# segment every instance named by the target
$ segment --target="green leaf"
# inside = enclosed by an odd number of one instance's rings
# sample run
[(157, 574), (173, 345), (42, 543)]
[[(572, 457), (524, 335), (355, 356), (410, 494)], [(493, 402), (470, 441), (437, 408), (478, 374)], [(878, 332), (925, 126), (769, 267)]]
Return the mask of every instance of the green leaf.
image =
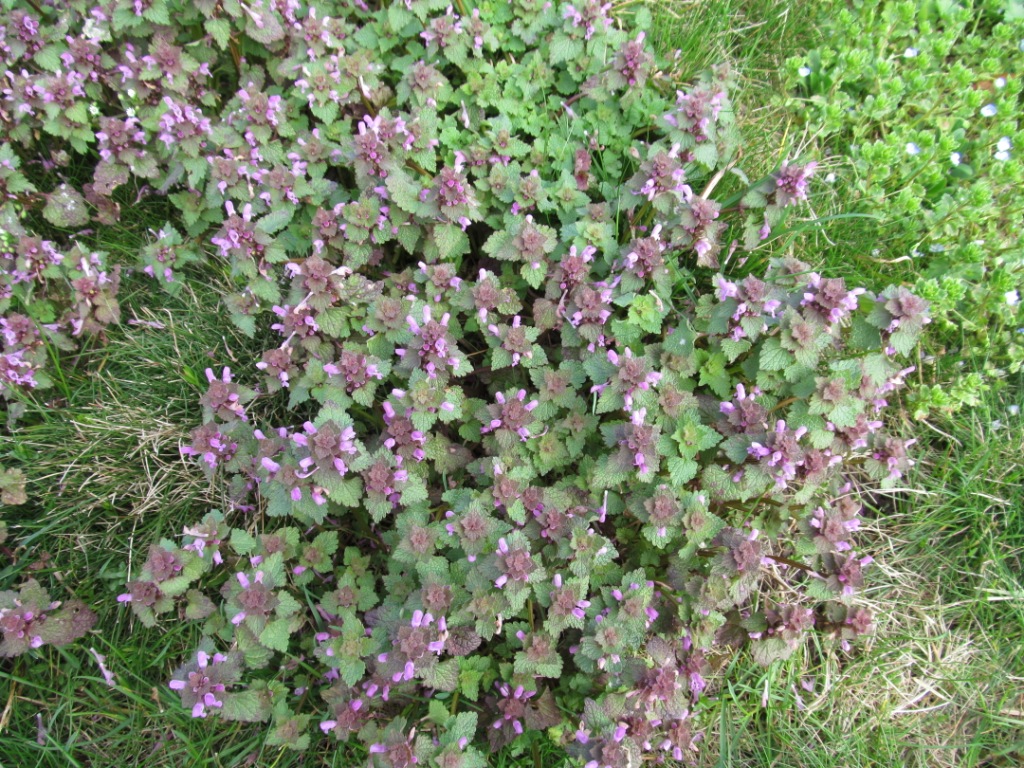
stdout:
[(286, 489), (278, 483), (264, 483), (261, 487), (261, 493), (267, 501), (267, 515), (273, 517), (283, 517), (291, 514), (293, 505), (292, 501)]
[(284, 652), (288, 650), (289, 641), (291, 632), (290, 628), (291, 622), (286, 619), (279, 619), (269, 623), (259, 635), (259, 642), (264, 646), (273, 650)]
[(389, 23), (393, 31), (399, 34), (415, 18), (411, 12), (405, 8), (403, 4), (397, 3), (393, 3), (389, 5), (387, 13)]
[(328, 495), (331, 500), (345, 507), (354, 508), (358, 506), (362, 497), (362, 480), (358, 477), (346, 478), (341, 482), (337, 484), (333, 484), (328, 490)]
[(271, 303), (280, 303), (280, 290), (277, 284), (269, 279), (258, 279), (250, 282), (249, 287), (253, 294), (259, 298)]
[(447, 738), (454, 742), (464, 738), (471, 740), (476, 730), (478, 720), (478, 716), (476, 712), (468, 711), (457, 714), (454, 721), (448, 727)]
[(143, 17), (154, 24), (165, 25), (170, 25), (170, 18), (167, 6), (165, 0), (155, 0), (150, 6), (143, 11)]
[(650, 334), (660, 333), (664, 312), (664, 304), (655, 294), (646, 294), (636, 297), (633, 301), (628, 311), (628, 320)]
[(698, 463), (692, 459), (680, 458), (670, 458), (667, 463), (673, 488), (681, 488), (696, 476), (699, 469)]
[(229, 319), (243, 334), (249, 338), (255, 337), (255, 320), (252, 316), (243, 314), (236, 312), (229, 312)]
[(272, 235), (288, 225), (294, 216), (296, 208), (290, 205), (283, 205), (257, 221), (257, 229)]
[(336, 553), (339, 545), (339, 539), (337, 531), (324, 531), (317, 535), (313, 542), (313, 547), (324, 556), (331, 557)]
[[(391, 201), (400, 208), (409, 213), (417, 213), (421, 206), (419, 199), (419, 188), (404, 171), (398, 170), (389, 174), (385, 182)], [(419, 227), (408, 226), (400, 227), (399, 239), (408, 250), (412, 251), (407, 241), (402, 235), (403, 229), (414, 231), (418, 238)]]
[(696, 334), (690, 325), (688, 320), (683, 319), (680, 325), (676, 328), (665, 338), (664, 345), (665, 352), (675, 355), (690, 355), (693, 351), (693, 344), (696, 338)]
[(470, 656), (459, 659), (459, 689), (464, 697), (470, 701), (475, 702), (479, 699), (480, 684), (485, 672), (490, 668), (490, 659), (478, 656)]
[(870, 324), (862, 317), (857, 316), (852, 319), (850, 335), (850, 343), (853, 348), (864, 350), (877, 349), (881, 346), (881, 335), (879, 329)]
[(857, 417), (863, 410), (864, 402), (860, 400), (850, 400), (839, 404), (830, 411), (828, 419), (838, 427), (843, 428), (848, 428), (855, 425)]
[(880, 385), (884, 383), (888, 377), (892, 366), (883, 354), (875, 354), (866, 356), (863, 361), (864, 369), (870, 380), (876, 385)]
[(558, 34), (553, 37), (551, 42), (549, 51), (550, 55), (550, 63), (554, 65), (578, 59), (583, 54), (583, 46), (582, 42), (562, 34)]
[(426, 487), (423, 481), (419, 478), (410, 474), (409, 478), (400, 495), (400, 501), (403, 505), (408, 506), (427, 500), (428, 495)]
[(617, 319), (612, 320), (612, 321), (612, 330), (617, 341), (622, 344), (629, 345), (639, 341), (645, 332), (638, 324)]
[(265, 704), (256, 691), (248, 690), (249, 691), (229, 692), (221, 694), (222, 707), (218, 710), (222, 719), (246, 722), (259, 722), (267, 720), (271, 714), (269, 706)]
[(536, 267), (529, 264), (522, 265), (520, 272), (524, 280), (534, 289), (538, 289), (543, 282), (547, 272), (546, 262), (541, 261)]
[(460, 678), (459, 659), (451, 659), (426, 668), (423, 672), (422, 679), (425, 685), (440, 691), (455, 691), (459, 686)]
[(726, 338), (721, 341), (722, 350), (725, 354), (727, 359), (730, 364), (734, 362), (739, 357), (751, 348), (751, 342), (747, 339), (734, 340), (730, 338)]
[(37, 66), (44, 70), (55, 73), (60, 72), (63, 67), (63, 63), (60, 57), (66, 48), (65, 46), (47, 45), (42, 48), (34, 54), (33, 59)]
[(346, 338), (350, 333), (350, 329), (348, 318), (350, 313), (347, 308), (339, 307), (332, 307), (320, 313), (316, 316), (316, 321), (323, 333), (330, 337), (338, 339)]
[(232, 547), (239, 555), (248, 555), (252, 553), (256, 546), (256, 539), (243, 529), (236, 528), (232, 530), (230, 541)]
[(226, 50), (230, 41), (231, 29), (229, 21), (225, 19), (218, 18), (216, 19), (207, 19), (204, 23), (204, 27), (221, 49)]
[(48, 300), (37, 300), (28, 305), (28, 315), (35, 320), (42, 323), (50, 323), (54, 321), (56, 317), (56, 308), (53, 302)]
[(347, 685), (351, 687), (356, 685), (363, 677), (366, 671), (366, 664), (360, 659), (342, 658), (338, 666), (338, 670), (341, 677)]
[(42, 212), (43, 216), (47, 221), (55, 226), (63, 228), (77, 228), (85, 226), (89, 221), (89, 212), (84, 198), (76, 189), (67, 184), (62, 184), (47, 197), (47, 202)]
[(763, 370), (774, 371), (783, 370), (793, 362), (793, 357), (789, 352), (781, 347), (780, 339), (772, 337), (764, 340), (759, 357), (760, 362), (760, 366)]
[(917, 339), (915, 334), (901, 329), (894, 332), (889, 339), (890, 343), (900, 355), (907, 356), (911, 353), (916, 345)]
[(176, 597), (185, 593), (191, 585), (193, 579), (186, 576), (177, 576), (160, 583), (160, 589), (163, 594), (168, 597)]
[(277, 594), (279, 602), (275, 612), (280, 617), (289, 617), (299, 611), (302, 606), (297, 600), (288, 593), (280, 590)]
[(768, 666), (774, 662), (787, 659), (793, 653), (793, 649), (789, 647), (785, 641), (779, 638), (768, 638), (752, 643), (751, 650), (752, 658), (759, 664), (763, 666)]
[(438, 251), (439, 258), (443, 261), (448, 261), (469, 251), (469, 241), (467, 235), (458, 225), (450, 224), (439, 224), (434, 227), (433, 234), (433, 239)]
[(326, 125), (331, 125), (336, 121), (339, 111), (339, 107), (337, 103), (332, 101), (322, 104), (315, 101), (308, 107), (315, 117)]
[(722, 353), (713, 353), (700, 368), (700, 384), (710, 387), (717, 396), (723, 399), (729, 398), (731, 391), (731, 378), (726, 371), (726, 359)]

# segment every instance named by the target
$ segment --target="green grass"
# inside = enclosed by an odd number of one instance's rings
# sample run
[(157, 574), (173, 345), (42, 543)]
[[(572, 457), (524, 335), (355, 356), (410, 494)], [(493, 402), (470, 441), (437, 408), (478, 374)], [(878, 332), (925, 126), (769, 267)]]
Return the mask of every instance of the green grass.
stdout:
[[(264, 727), (192, 719), (165, 685), (170, 671), (195, 643), (195, 628), (168, 620), (152, 631), (139, 625), (115, 599), (153, 541), (173, 535), (223, 501), (192, 464), (181, 460), (177, 447), (201, 418), (196, 385), (205, 366), (244, 365), (259, 353), (259, 345), (232, 332), (219, 308), (217, 275), (202, 274), (178, 298), (157, 294), (145, 280), (128, 279), (123, 290), (123, 318), (106, 343), (62, 358), (56, 406), (30, 402), (16, 439), (0, 437), (3, 464), (23, 467), (29, 478), (30, 504), (4, 512), (13, 538), (22, 544), (13, 563), (0, 564), (0, 584), (33, 574), (59, 599), (82, 598), (100, 614), (95, 633), (66, 649), (50, 648), (3, 664), (0, 674), (0, 768), (39, 766), (349, 766), (365, 764), (365, 753), (325, 742), (303, 755), (262, 747)], [(765, 670), (739, 660), (718, 676), (700, 760), (710, 766), (772, 766), (798, 768), (881, 766), (1017, 766), (1024, 760), (1024, 590), (1021, 577), (1024, 548), (1024, 421), (1006, 408), (1023, 400), (1019, 380), (955, 421), (905, 425), (921, 437), (918, 466), (902, 492), (874, 496), (872, 525), (861, 539), (877, 560), (866, 596), (879, 618), (876, 634), (846, 655), (812, 644), (788, 661)], [(743, 167), (757, 174), (797, 150), (814, 157), (811, 136), (768, 103), (782, 59), (817, 41), (822, 10), (817, 5), (759, 0), (710, 0), (657, 6), (653, 40), (663, 52), (682, 48), (683, 71), (694, 74), (728, 56), (743, 83), (734, 97), (751, 137)], [(912, 276), (908, 265), (878, 263), (865, 246), (879, 231), (872, 219), (839, 219), (808, 227), (799, 239), (774, 244), (828, 272), (874, 288)], [(97, 246), (129, 260), (162, 212), (145, 210), (121, 227), (101, 230)], [(822, 219), (853, 209), (842, 187), (821, 187), (811, 215)], [(491, 757), (494, 768), (534, 764), (534, 759), (505, 752)], [(118, 684), (107, 688), (88, 649), (102, 653)], [(540, 754), (544, 768), (560, 764), (553, 748)], [(822, 176), (842, 163), (831, 158), (822, 165)]]

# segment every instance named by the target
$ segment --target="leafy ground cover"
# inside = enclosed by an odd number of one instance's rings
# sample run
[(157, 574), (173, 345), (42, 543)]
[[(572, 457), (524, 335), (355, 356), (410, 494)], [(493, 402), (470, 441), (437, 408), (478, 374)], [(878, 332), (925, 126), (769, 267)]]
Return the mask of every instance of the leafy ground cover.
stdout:
[[(3, 682), (4, 760), (14, 765), (125, 764), (140, 763), (238, 765), (353, 765), (367, 756), (324, 743), (301, 755), (266, 744), (262, 729), (242, 724), (217, 729), (185, 712), (166, 688), (167, 675), (196, 644), (199, 633), (185, 622), (156, 630), (129, 624), (113, 599), (146, 556), (148, 545), (194, 521), (194, 509), (225, 506), (224, 492), (182, 461), (177, 448), (202, 419), (203, 370), (224, 355), (244, 360), (260, 355), (262, 343), (224, 325), (217, 311), (220, 295), (233, 289), (217, 271), (187, 267), (185, 289), (154, 301), (151, 285), (139, 276), (125, 278), (120, 292), (120, 320), (105, 345), (60, 354), (54, 381), (65, 401), (59, 413), (28, 403), (23, 418), (33, 426), (8, 443), (8, 463), (23, 468), (28, 477), (29, 502), (4, 513), (17, 549), (2, 578), (33, 573), (53, 586), (74, 585), (74, 595), (98, 611), (98, 629), (76, 644), (14, 659)], [(925, 425), (908, 417), (907, 424), (928, 448), (902, 490), (876, 497), (871, 535), (889, 546), (877, 555), (869, 592), (878, 624), (874, 640), (846, 657), (814, 643), (766, 669), (739, 660), (722, 676), (730, 682), (712, 700), (702, 759), (722, 765), (1016, 765), (1022, 707), (1013, 685), (1020, 676), (1020, 462), (1019, 382), (1009, 373), (1002, 386), (979, 397), (968, 417), (947, 422), (938, 411)], [(798, 9), (725, 2), (669, 13), (658, 26), (659, 46), (685, 47), (683, 72), (698, 72), (728, 53), (758, 87), (796, 36), (814, 42), (810, 15), (793, 21)], [(852, 283), (877, 287), (913, 273), (894, 273), (869, 258), (851, 265), (850, 248), (817, 248), (813, 240), (782, 238), (770, 248), (793, 247), (802, 259), (845, 273)], [(102, 233), (105, 250), (134, 254), (164, 216), (139, 210)], [(555, 764), (560, 751), (540, 741), (532, 755), (496, 755), (494, 765)], [(811, 199), (819, 216), (862, 210), (853, 195)], [(779, 108), (764, 113), (765, 134), (787, 145), (786, 112)], [(960, 352), (957, 358), (992, 375), (992, 362)], [(822, 226), (823, 236), (858, 239), (847, 231)], [(114, 686), (104, 684), (103, 665), (115, 674)], [(106, 659), (101, 665), (85, 650), (88, 644)], [(46, 487), (60, 487), (60, 495), (39, 494)]]

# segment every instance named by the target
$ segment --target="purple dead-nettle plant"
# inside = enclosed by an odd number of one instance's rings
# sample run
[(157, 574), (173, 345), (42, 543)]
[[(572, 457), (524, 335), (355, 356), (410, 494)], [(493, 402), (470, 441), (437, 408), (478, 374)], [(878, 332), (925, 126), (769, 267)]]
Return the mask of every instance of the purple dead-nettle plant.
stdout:
[(209, 241), (219, 247), (221, 257), (238, 259), (261, 255), (263, 244), (259, 240), (255, 225), (252, 221), (253, 213), (253, 206), (247, 202), (242, 208), (241, 215), (237, 214), (234, 202), (228, 201), (224, 205), (228, 215), (219, 234)]
[(35, 579), (27, 579), (17, 591), (0, 591), (0, 658), (20, 655), (47, 645), (64, 646), (76, 641), (91, 630), (97, 619), (96, 615), (79, 600), (61, 601), (52, 601), (48, 592)]
[(754, 387), (749, 394), (744, 384), (740, 383), (736, 385), (736, 393), (732, 400), (723, 401), (719, 405), (719, 410), (726, 418), (726, 422), (720, 427), (730, 431), (734, 430), (738, 432), (756, 432), (761, 428), (769, 413), (756, 401), (762, 390), (758, 387)]
[(406, 408), (403, 415), (399, 415), (391, 403), (386, 401), (383, 405), (384, 419), (387, 426), (386, 435), (383, 445), (391, 451), (405, 459), (412, 459), (418, 462), (425, 458), (425, 453), (423, 447), (426, 443), (426, 437), (422, 430), (416, 429), (412, 418), (413, 408)]
[(211, 513), (201, 522), (191, 526), (185, 526), (183, 530), (183, 543), (181, 547), (183, 552), (193, 552), (201, 559), (209, 558), (213, 565), (222, 565), (224, 561), (220, 548), (228, 534), (228, 528), (223, 521), (223, 516), (218, 513)]
[(527, 393), (523, 388), (512, 394), (497, 392), (494, 397), (496, 402), (486, 407), (486, 412), (491, 417), (481, 429), (481, 433), (486, 434), (494, 431), (499, 439), (506, 438), (510, 433), (518, 436), (518, 440), (525, 441), (535, 436), (530, 433), (529, 427), (534, 421), (533, 411), (538, 407), (539, 401), (535, 399), (527, 401)]
[[(293, 359), (293, 347), (289, 346), (268, 350), (263, 353), (261, 359), (254, 366), (266, 374), (265, 384), (268, 391), (272, 393), (284, 388), (288, 388), (292, 379), (298, 377), (299, 370)], [(323, 370), (327, 371), (326, 365)]]
[(916, 439), (905, 440), (889, 436), (876, 436), (874, 440), (875, 448), (871, 457), (875, 474), (886, 472), (885, 479), (893, 481), (901, 479), (904, 475), (915, 463), (907, 453), (907, 449), (915, 443)]
[(295, 306), (273, 306), (273, 312), (280, 318), (279, 322), (273, 324), (271, 328), (286, 338), (281, 346), (287, 346), (294, 339), (301, 341), (308, 339), (318, 333), (320, 329), (315, 318), (315, 311), (306, 305), (300, 304)]
[(585, 39), (590, 40), (601, 27), (610, 27), (613, 22), (610, 13), (613, 3), (603, 3), (598, 0), (586, 0), (578, 4), (579, 8), (575, 5), (565, 5), (563, 12), (563, 18), (569, 20), (573, 28), (582, 28), (585, 32)]
[(181, 448), (182, 455), (200, 457), (210, 469), (214, 469), (220, 465), (225, 465), (232, 461), (238, 448), (238, 443), (220, 430), (217, 425), (211, 422), (193, 430), (191, 434), (191, 444)]
[[(433, 18), (420, 36), (428, 44), (428, 51), (434, 53), (438, 49), (443, 49), (452, 45), (463, 32), (463, 27), (459, 15), (454, 13), (452, 6), (448, 6), (445, 15)], [(479, 19), (479, 11), (474, 9), (477, 19)]]
[(589, 279), (591, 267), (598, 249), (593, 246), (586, 246), (578, 251), (576, 245), (571, 245), (568, 253), (563, 256), (552, 276), (552, 282), (557, 281), (558, 286), (562, 293), (583, 284)]
[(211, 368), (206, 369), (206, 377), (210, 387), (200, 400), (210, 419), (214, 417), (225, 423), (235, 419), (248, 420), (244, 409), (245, 403), (255, 397), (255, 392), (241, 388), (238, 384), (234, 383), (230, 368), (224, 366), (221, 377), (217, 377)]
[(329, 375), (341, 377), (344, 381), (347, 392), (352, 393), (362, 390), (368, 389), (372, 392), (375, 387), (374, 381), (379, 381), (384, 378), (382, 362), (353, 349), (342, 349), (336, 362), (325, 364), (322, 370)]
[(703, 266), (718, 267), (718, 262), (715, 255), (721, 248), (720, 236), (726, 228), (725, 223), (718, 220), (720, 215), (720, 205), (715, 201), (690, 193), (682, 210), (681, 221), (681, 243), (691, 246), (697, 255), (697, 263)]
[(634, 181), (640, 183), (640, 187), (636, 190), (635, 194), (646, 197), (649, 202), (653, 202), (661, 195), (676, 193), (684, 199), (688, 199), (692, 194), (690, 187), (685, 184), (686, 172), (679, 158), (679, 145), (675, 144), (668, 152), (659, 151), (651, 156), (649, 160), (642, 164)]
[(347, 475), (348, 469), (345, 459), (357, 455), (359, 451), (355, 432), (351, 426), (340, 427), (332, 422), (327, 422), (319, 427), (308, 421), (303, 425), (302, 431), (292, 433), (291, 442), (310, 453), (298, 462), (304, 472), (313, 473), (311, 471), (336, 472), (341, 476)]
[(842, 559), (830, 555), (825, 558), (826, 564), (834, 565), (834, 571), (826, 583), (834, 590), (845, 596), (853, 596), (864, 584), (863, 569), (874, 561), (871, 556), (858, 556), (850, 552)]
[(392, 674), (392, 682), (411, 681), (416, 674), (417, 662), (424, 663), (431, 657), (427, 654), (440, 655), (444, 650), (448, 633), (445, 618), (441, 616), (435, 624), (432, 613), (415, 610), (407, 626), (400, 627), (393, 641), (393, 652), (380, 654), (378, 662), (389, 667), (397, 666), (399, 670)]
[(630, 243), (623, 259), (624, 267), (641, 280), (654, 279), (661, 273), (666, 272), (664, 255), (667, 245), (661, 239), (662, 224), (658, 224), (652, 229), (647, 237), (638, 238)]
[(546, 364), (547, 360), (542, 347), (535, 343), (539, 334), (539, 329), (522, 325), (522, 316), (516, 315), (512, 318), (511, 325), (497, 325), (492, 323), (487, 326), (488, 331), (498, 344), (493, 354), (492, 361), (495, 368), (520, 365), (529, 368)]
[(406, 316), (406, 324), (414, 339), (414, 349), (396, 348), (395, 353), (401, 359), (400, 366), (408, 366), (410, 362), (415, 366), (422, 367), (431, 378), (435, 378), (441, 370), (459, 375), (466, 372), (465, 357), (459, 352), (457, 344), (449, 328), (452, 314), (445, 312), (435, 321), (430, 304), (422, 307), (421, 322), (417, 322), (412, 313)]
[(669, 125), (689, 135), (690, 139), (689, 145), (708, 141), (712, 130), (721, 112), (728, 104), (725, 89), (714, 84), (709, 84), (687, 91), (678, 91), (674, 109), (663, 118)]
[(600, 283), (596, 283), (592, 286), (583, 284), (571, 292), (564, 313), (573, 327), (577, 328), (581, 336), (591, 343), (602, 347), (606, 341), (602, 332), (604, 324), (612, 317), (611, 303), (613, 296), (613, 290)]
[(638, 392), (648, 392), (661, 381), (662, 374), (656, 371), (651, 370), (651, 361), (645, 356), (640, 357), (634, 356), (632, 348), (626, 347), (621, 356), (615, 350), (609, 349), (606, 354), (609, 362), (616, 367), (614, 377), (605, 385), (596, 385), (591, 390), (600, 392), (607, 386), (620, 396), (626, 410), (633, 411), (634, 401), (634, 394)]
[(650, 68), (653, 63), (653, 56), (644, 48), (645, 32), (640, 31), (635, 38), (625, 43), (617, 52), (612, 64), (612, 69), (619, 76), (610, 83), (613, 88), (621, 89), (643, 88), (650, 73)]
[(802, 165), (792, 165), (786, 160), (782, 165), (776, 176), (775, 204), (783, 208), (807, 199), (809, 180), (813, 175), (817, 166), (817, 162), (812, 162)]
[(536, 693), (532, 691), (526, 691), (522, 686), (518, 686), (513, 690), (505, 683), (496, 683), (496, 687), (502, 697), (498, 704), (498, 708), (501, 713), (501, 718), (495, 721), (491, 726), (496, 729), (509, 725), (516, 734), (522, 734), (524, 729), (523, 722), (526, 716), (527, 701)]
[(858, 296), (865, 294), (865, 289), (861, 288), (847, 289), (844, 282), (841, 278), (829, 279), (822, 279), (817, 273), (813, 273), (809, 276), (808, 285), (809, 290), (805, 294), (801, 305), (811, 307), (822, 315), (828, 323), (835, 324), (840, 322), (858, 308)]
[(167, 109), (161, 118), (159, 127), (161, 132), (158, 137), (170, 150), (172, 146), (179, 152), (202, 148), (212, 129), (211, 119), (204, 116), (200, 109), (189, 104), (182, 104), (168, 96), (163, 99)]
[(205, 717), (213, 710), (223, 708), (227, 686), (237, 682), (240, 671), (237, 661), (222, 653), (210, 653), (199, 650), (192, 663), (185, 665), (179, 669), (175, 677), (170, 680), (169, 687), (181, 696), (182, 705), (191, 710), (192, 716), (199, 718)]
[(418, 262), (417, 282), (424, 283), (424, 290), (428, 295), (432, 294), (431, 298), (436, 304), (447, 300), (452, 301), (456, 299), (462, 287), (462, 279), (457, 276), (455, 266), (450, 264), (427, 265), (423, 262)]
[(788, 427), (784, 420), (779, 419), (776, 423), (774, 430), (769, 433), (765, 444), (753, 441), (748, 449), (749, 454), (769, 467), (777, 485), (781, 488), (785, 488), (789, 482), (796, 478), (797, 469), (804, 464), (804, 450), (799, 444), (800, 439), (809, 431), (804, 425), (794, 429)]

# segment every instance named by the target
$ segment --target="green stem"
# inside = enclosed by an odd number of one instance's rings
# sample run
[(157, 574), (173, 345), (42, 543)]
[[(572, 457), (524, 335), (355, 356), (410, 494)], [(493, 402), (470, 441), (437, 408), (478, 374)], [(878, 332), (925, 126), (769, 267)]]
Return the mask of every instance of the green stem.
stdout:
[(434, 174), (432, 174), (414, 161), (409, 158), (406, 162), (406, 167), (416, 171), (422, 175), (432, 179)]

